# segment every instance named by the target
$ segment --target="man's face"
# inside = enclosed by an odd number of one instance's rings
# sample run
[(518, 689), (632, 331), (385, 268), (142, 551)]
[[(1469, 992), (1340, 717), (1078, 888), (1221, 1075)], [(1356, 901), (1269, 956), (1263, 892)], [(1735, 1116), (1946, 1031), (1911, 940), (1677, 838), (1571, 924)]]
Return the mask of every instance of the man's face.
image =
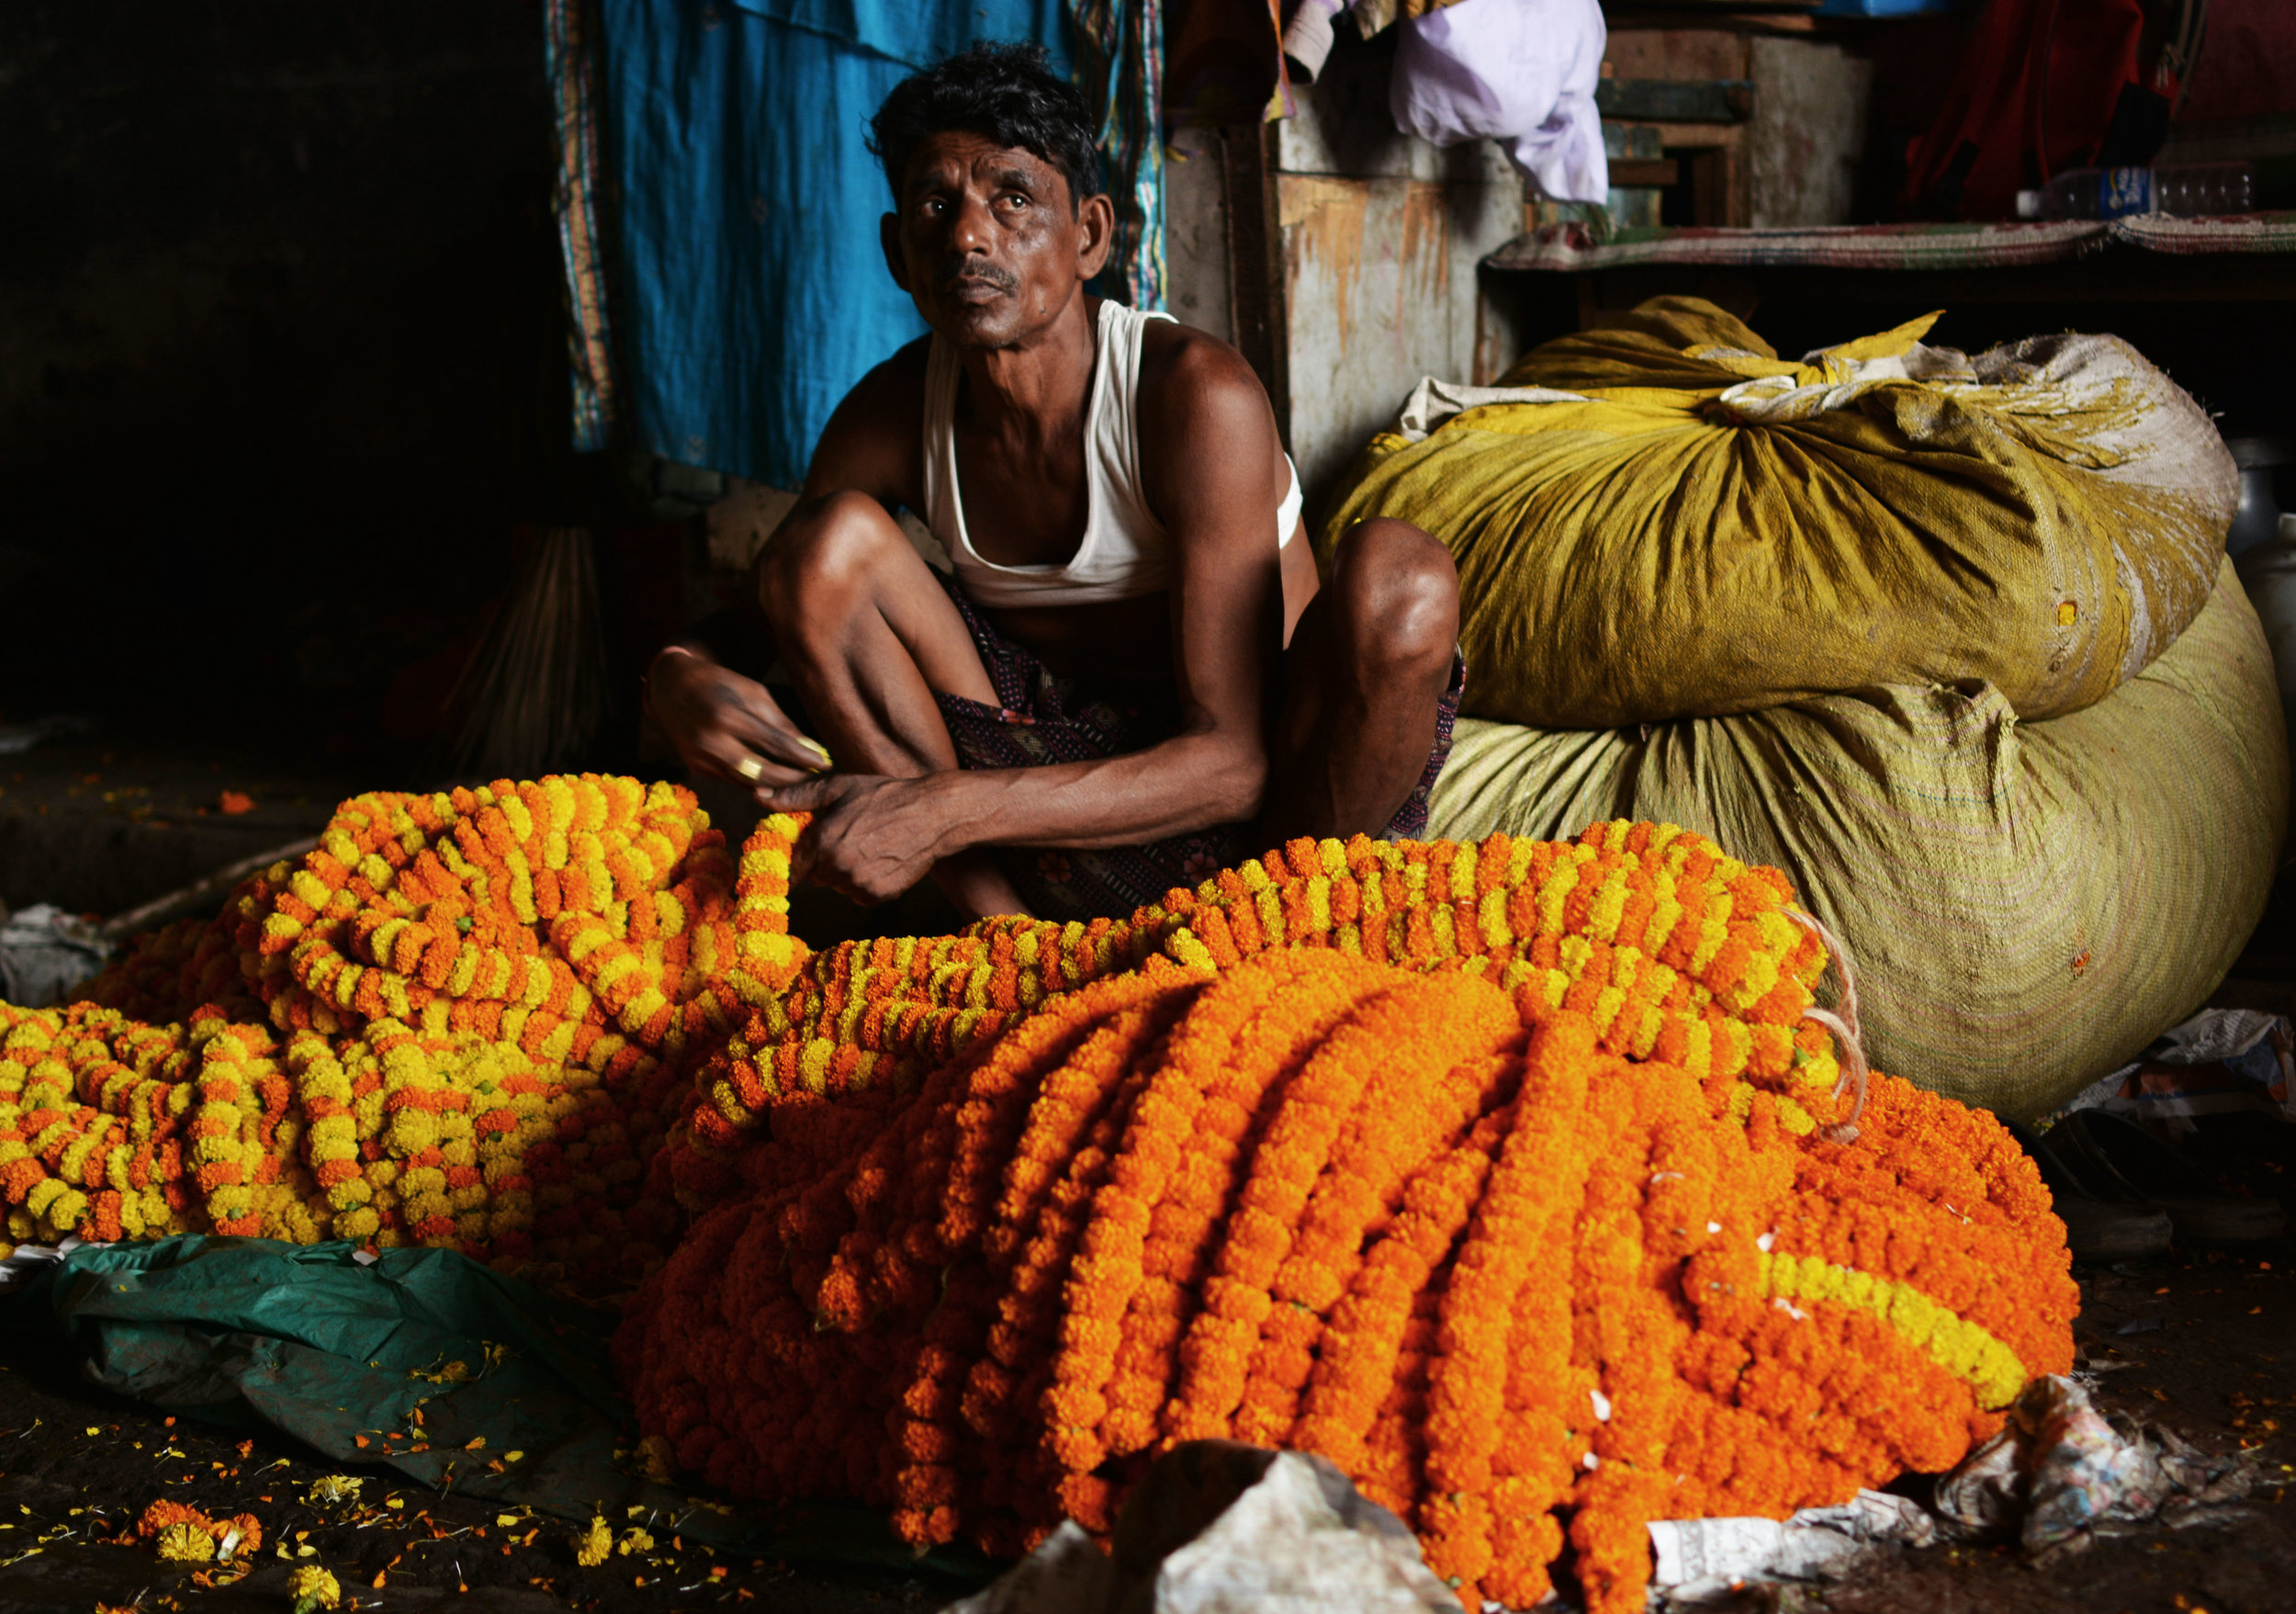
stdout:
[(951, 130), (929, 137), (910, 155), (895, 210), (883, 219), (883, 242), (893, 277), (913, 298), (925, 322), (943, 338), (964, 346), (995, 347), (1017, 344), (1047, 327), (1104, 264), (1113, 210), (1106, 197), (1094, 197), (1074, 209), (1061, 170), (1027, 150), (998, 146), (984, 136)]

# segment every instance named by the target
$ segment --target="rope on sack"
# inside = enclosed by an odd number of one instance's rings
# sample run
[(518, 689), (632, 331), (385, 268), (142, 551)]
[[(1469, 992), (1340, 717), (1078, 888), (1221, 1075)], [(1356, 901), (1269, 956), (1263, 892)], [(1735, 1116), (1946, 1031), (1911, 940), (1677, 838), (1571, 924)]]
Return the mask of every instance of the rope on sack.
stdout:
[(1814, 914), (1789, 908), (1786, 916), (1820, 940), (1840, 978), (1841, 991), (1833, 1010), (1812, 1006), (1801, 1017), (1818, 1023), (1833, 1034), (1840, 1072), (1833, 1092), (1836, 1099), (1853, 1082), (1856, 1095), (1849, 1118), (1821, 1129), (1821, 1136), (1844, 1145), (1854, 1141), (1860, 1134), (1856, 1122), (1863, 1112), (1868, 1095), (1870, 1066), (1863, 1050), (1854, 977), (1847, 949)]

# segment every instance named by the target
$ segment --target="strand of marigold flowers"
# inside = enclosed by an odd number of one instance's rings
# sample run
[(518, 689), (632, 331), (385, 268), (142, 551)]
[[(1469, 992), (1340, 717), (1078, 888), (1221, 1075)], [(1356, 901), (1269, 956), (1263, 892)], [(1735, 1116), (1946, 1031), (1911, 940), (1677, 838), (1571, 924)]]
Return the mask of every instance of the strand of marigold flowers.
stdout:
[(1047, 1078), (1005, 1172), (1005, 1191), (981, 1237), (982, 1254), (1002, 1287), (984, 1360), (996, 1370), (974, 1374), (963, 1407), (973, 1429), (990, 1440), (1009, 1440), (1044, 1386), (1032, 1384), (1059, 1326), (1064, 1282), (1092, 1193), (1097, 1188), (1148, 1069), (1130, 1069), (1127, 1056), (1164, 1035), (1170, 1018), (1134, 1009), (1112, 1019)]
[(1269, 1288), (1276, 1304), (1252, 1362), (1234, 1426), (1239, 1438), (1266, 1444), (1284, 1441), (1299, 1415), (1299, 1395), (1311, 1370), (1324, 1315), (1345, 1291), (1359, 1264), (1363, 1244), (1391, 1214), (1407, 1179), (1468, 1127), (1521, 1056), (1525, 1033), (1507, 995), (1474, 976), (1462, 974), (1431, 976), (1404, 1017), (1425, 1025), (1399, 1040), (1371, 1078), (1307, 1205), (1291, 1247)]
[[(1593, 1157), (1579, 1218), (1575, 1269), (1569, 1282), (1577, 1302), (1566, 1416), (1589, 1433), (1573, 1494), (1604, 1497), (1589, 1520), (1571, 1523), (1578, 1569), (1592, 1601), (1606, 1600), (1606, 1586), (1643, 1586), (1649, 1573), (1645, 1523), (1667, 1513), (1634, 1514), (1636, 1507), (1671, 1507), (1673, 1480), (1664, 1455), (1685, 1398), (1676, 1367), (1691, 1330), (1657, 1274), (1705, 1237), (1731, 1236), (1711, 1203), (1699, 1223), (1677, 1224), (1665, 1218), (1694, 1212), (1697, 1191), (1679, 1191), (1700, 1163), (1695, 1138), (1712, 1135), (1705, 1096), (1684, 1073), (1675, 1068), (1598, 1061), (1590, 1082), (1590, 1126), (1618, 1142)], [(1518, 1357), (1511, 1380), (1535, 1394), (1552, 1382), (1548, 1362)], [(1496, 1542), (1503, 1563), (1517, 1567), (1502, 1533)]]
[[(913, 1219), (887, 1243), (926, 1255), (953, 1240), (961, 1249), (973, 1244), (983, 1190), (959, 1186), (981, 1166), (981, 1134), (1030, 1067), (1045, 1073), (1033, 1083), (1041, 1093), (1105, 1081), (1167, 1027), (1196, 994), (1192, 981), (1109, 983), (1078, 995), (1073, 1010), (1041, 1018), (1074, 1028), (1066, 1036), (1008, 1039), (1016, 1053), (974, 1063), (967, 1092), (940, 1111), (913, 1157), (909, 1176), (920, 1182), (931, 1180), (937, 1164), (945, 1185), (940, 1194), (915, 1194), (904, 1208)], [(1008, 1427), (1005, 1410), (1019, 1387), (1019, 1372), (982, 1349), (993, 1324), (1014, 1355), (1026, 1356), (1010, 1343), (1028, 1324), (1026, 1314), (999, 1304), (987, 1270), (967, 1258), (953, 1273), (938, 1312), (923, 1334), (901, 1405), (900, 1466), (891, 1479), (899, 1505), (895, 1521), (920, 1539), (945, 1539), (956, 1528), (954, 1458), (971, 1422), (995, 1428)], [(997, 1226), (1030, 1213), (1013, 1195), (1027, 1192), (1031, 1140), (1050, 1146), (1045, 1127), (1060, 1128), (1065, 1106), (1031, 1106), (1030, 1125), (1015, 1143)], [(1043, 1227), (1045, 1200), (1038, 1199), (1036, 1235), (1024, 1248), (1023, 1259), (1052, 1257), (1058, 1234)], [(972, 1120), (971, 1172), (956, 1171), (958, 1116)], [(1092, 1163), (1087, 1150), (1070, 1164), (1088, 1170)]]
[[(994, 1053), (979, 1067), (962, 1106), (954, 1114), (948, 1178), (940, 1199), (938, 1239), (950, 1251), (991, 1244), (985, 1237), (992, 1217), (1002, 1211), (1003, 1178), (1024, 1130), (1030, 1122), (1043, 1071), (1052, 1069), (1107, 1018), (1151, 1001), (1169, 989), (1164, 981), (1145, 976), (1097, 984), (1047, 1008), (1000, 1040)], [(993, 1241), (1001, 1260), (1015, 1241), (1007, 1234)]]
[(1431, 1274), (1429, 1289), (1414, 1298), (1397, 1354), (1394, 1382), (1375, 1417), (1367, 1444), (1365, 1467), (1357, 1477), (1366, 1493), (1401, 1518), (1415, 1515), (1424, 1497), (1428, 1373), (1437, 1336), (1441, 1301), (1448, 1287), (1453, 1264), (1448, 1258)]
[(1266, 1292), (1272, 1301), (1232, 1422), (1236, 1436), (1257, 1444), (1278, 1444), (1290, 1436), (1327, 1315), (1356, 1275), (1365, 1239), (1390, 1218), (1405, 1179), (1462, 1133), (1523, 1054), (1523, 1029), (1505, 993), (1469, 974), (1441, 974), (1384, 999), (1372, 1015), (1397, 1027), (1335, 1144)]
[(1059, 1359), (1043, 1406), (1058, 1459), (1072, 1471), (1090, 1472), (1107, 1452), (1098, 1432), (1109, 1408), (1102, 1390), (1115, 1368), (1126, 1313), (1145, 1279), (1143, 1258), (1157, 1206), (1184, 1157), (1206, 1096), (1206, 1083), (1232, 1052), (1238, 1017), (1264, 1006), (1279, 976), (1271, 971), (1212, 986), (1202, 996), (1136, 1104), (1123, 1141), (1084, 1231), (1065, 1293)]
[(1157, 1419), (1170, 1393), (1178, 1347), (1210, 1258), (1209, 1234), (1226, 1219), (1242, 1171), (1274, 1106), (1265, 1103), (1350, 1011), (1361, 992), (1379, 979), (1376, 969), (1334, 953), (1303, 952), (1271, 957), (1264, 967), (1216, 978), (1185, 1020), (1160, 1078), (1191, 1083), (1202, 1093), (1187, 1150), (1151, 1201), (1148, 1177), (1136, 1178), (1141, 1202), (1150, 1204), (1148, 1225), (1135, 1258), (1125, 1244), (1134, 1222), (1111, 1218), (1106, 1234), (1097, 1210), (1086, 1236), (1107, 1258), (1081, 1270), (1096, 1295), (1096, 1315), (1123, 1306), (1115, 1359), (1103, 1365), (1099, 1340), (1064, 1336), (1055, 1372), (1068, 1410), (1052, 1419), (1064, 1439), (1075, 1442), (1075, 1466), (1085, 1470), (1098, 1464), (1086, 1429), (1096, 1391), (1105, 1409), (1096, 1432), (1101, 1448), (1122, 1455), (1142, 1450), (1158, 1437)]
[[(904, 1162), (892, 1227), (875, 1254), (870, 1291), (888, 1304), (897, 1293), (919, 1297), (925, 1292), (927, 1270), (945, 1264), (951, 1252), (947, 1237), (962, 1217), (955, 1212), (960, 1191), (954, 1172), (961, 1121), (986, 1090), (1017, 1085), (1011, 1062), (991, 1059), (985, 1081), (971, 1083), (931, 1109)], [(1088, 1033), (1091, 1039), (1115, 1033), (1134, 1049), (1161, 1035), (1197, 997), (1197, 982), (1158, 972), (1137, 977), (1131, 990), (1100, 988), (1083, 994), (1106, 1018)], [(1022, 1148), (1007, 1169), (1006, 1193), (1016, 1188), (1013, 1179), (1029, 1155)], [(984, 1186), (962, 1191), (965, 1202), (978, 1203)], [(1023, 1059), (1030, 1056), (1029, 1039), (1015, 1037)], [(1055, 1062), (1040, 1054), (1035, 1056), (1039, 1070), (1066, 1059)], [(982, 1152), (975, 1137), (971, 1157), (977, 1166)], [(1101, 1057), (1133, 1058), (1132, 1053), (1120, 1052)], [(1036, 1084), (1041, 1094), (1050, 1084), (1040, 1077)], [(1079, 1039), (1078, 1055), (1089, 1044)]]
[[(1588, 1089), (1595, 1061), (1593, 1025), (1582, 1017), (1559, 1013), (1535, 1028), (1526, 1056), (1514, 1130), (1506, 1140), (1458, 1255), (1442, 1304), (1437, 1349), (1429, 1365), (1425, 1464), (1427, 1494), (1419, 1509), (1430, 1567), (1466, 1597), (1492, 1568), (1493, 1461), (1503, 1440), (1512, 1328), (1556, 1322), (1546, 1315), (1517, 1322), (1522, 1307), (1543, 1315), (1557, 1297), (1569, 1296), (1573, 1224), (1597, 1144), (1585, 1134)], [(1559, 1499), (1529, 1494), (1514, 1497), (1515, 1509), (1536, 1518)], [(1567, 1360), (1568, 1326), (1547, 1337), (1547, 1349)], [(1533, 1421), (1534, 1434), (1553, 1434)]]
[[(1279, 1107), (1261, 1139), (1203, 1293), (1203, 1304), (1180, 1347), (1181, 1380), (1165, 1420), (1179, 1439), (1226, 1435), (1247, 1387), (1251, 1358), (1274, 1304), (1270, 1286), (1290, 1247), (1300, 1217), (1370, 1078), (1395, 1047), (1427, 1036), (1421, 1013), (1433, 983), (1406, 981), (1368, 998), (1334, 1031), (1282, 1090)], [(1453, 1057), (1439, 1058), (1438, 1069), (1480, 1048), (1437, 1040)]]
[[(1007, 1369), (1021, 1373), (1014, 1400), (1034, 1416), (1028, 1433), (1040, 1431), (1041, 1402), (1051, 1384), (1050, 1355), (1058, 1333), (1066, 1272), (1093, 1200), (1152, 1067), (1145, 1062), (1129, 1071), (1120, 1065), (1109, 1072), (1116, 1086), (1109, 1102), (1096, 1120), (1089, 1139), (1045, 1202), (1036, 1234), (1010, 1276), (1013, 1289), (1041, 1301), (1041, 1308), (1001, 1322), (1020, 1348), (1017, 1355), (1001, 1358)], [(1098, 1473), (1064, 1472), (1039, 1439), (1016, 1441), (1017, 1510), (1029, 1531), (1048, 1531), (1064, 1515), (1099, 1533), (1113, 1529), (1115, 1485)], [(992, 1350), (998, 1343), (999, 1328), (991, 1329)]]
[[(1043, 1337), (1050, 1334), (1061, 1277), (1075, 1243), (1080, 1214), (1120, 1132), (1128, 1097), (1146, 1083), (1142, 1052), (1160, 1038), (1194, 990), (1182, 989), (1157, 1002), (1120, 1010), (1101, 1021), (1044, 1080), (1006, 1171), (1006, 1192), (981, 1242), (997, 1247), (984, 1272), (1003, 1271), (1003, 1292), (994, 1304), (947, 1318), (943, 1333), (977, 1349), (980, 1326), (988, 1321), (986, 1363), (995, 1362), (994, 1376), (974, 1372), (960, 1406), (994, 1444), (1009, 1444), (1010, 1403), (1023, 1393)], [(910, 1529), (953, 1522), (958, 1476), (952, 1462), (960, 1432), (950, 1423), (918, 1419), (908, 1423), (909, 1440), (893, 1479), (897, 1521)], [(955, 1388), (952, 1361), (942, 1398)]]
[[(929, 1078), (922, 1092), (865, 1146), (855, 1168), (841, 1187), (845, 1228), (812, 1302), (819, 1325), (851, 1332), (876, 1316), (920, 1310), (931, 1289), (923, 1270), (907, 1259), (911, 1233), (925, 1226), (919, 1215), (937, 1156), (945, 1177), (949, 1151), (945, 1136), (966, 1093), (968, 1068), (962, 1064), (944, 1067)], [(1122, 1011), (1093, 1028), (1094, 1037), (1126, 1029)], [(928, 1261), (940, 1252), (927, 1239), (921, 1248)]]
[[(1151, 994), (1152, 984), (1131, 981), (1111, 982), (1106, 989), (1083, 995), (1074, 1008), (1087, 1024), (1096, 1026), (1105, 1024), (1110, 1015), (1120, 1012), (1128, 1001), (1138, 1000)], [(1064, 1054), (1073, 1047), (1073, 1043), (1064, 1043), (1060, 1039), (1038, 1037), (1033, 1047), (1019, 1047), (1020, 1040), (1016, 1038), (1014, 1046), (1019, 1053), (1032, 1056), (1030, 1062), (1041, 1061), (1047, 1054), (1046, 1043), (1055, 1044), (1051, 1052)], [(995, 1088), (1000, 1072), (996, 1067), (985, 1072), (976, 1071), (973, 1075), (976, 1088)], [(1008, 1049), (999, 1049), (998, 1065), (1009, 1065)], [(937, 1214), (938, 1205), (928, 1202), (917, 1207)], [(897, 1243), (902, 1236), (896, 1229), (887, 1244)], [(793, 1426), (803, 1415), (799, 1414), (783, 1421)], [(781, 1110), (776, 1109), (776, 1131), (781, 1127)], [(673, 1264), (673, 1270), (684, 1258), (682, 1253)], [(794, 1360), (803, 1360), (805, 1354), (801, 1349)], [(777, 1236), (775, 1242), (780, 1245), (784, 1241)], [(805, 1095), (800, 1095), (801, 1108)], [(1046, 1029), (1054, 1029), (1048, 1021)], [(790, 1102), (784, 1100), (782, 1109)]]
[[(1495, 1151), (1513, 1125), (1520, 1067), (1517, 1061), (1512, 1080), (1496, 1092), (1502, 1106), (1479, 1120), (1466, 1139), (1416, 1173), (1405, 1188), (1401, 1210), (1360, 1263), (1346, 1292), (1333, 1308), (1292, 1438), (1300, 1449), (1323, 1454), (1350, 1473), (1367, 1472), (1371, 1426), (1397, 1379), (1397, 1364), (1416, 1301), (1431, 1292), (1432, 1275), (1447, 1258), (1483, 1191)], [(1416, 1495), (1400, 1500), (1407, 1516)]]
[(219, 1019), (193, 1024), (192, 1035), (200, 1047), (201, 1067), (195, 1084), (196, 1106), (188, 1133), (193, 1144), (191, 1160), (210, 1223), (222, 1235), (255, 1236), (262, 1224), (255, 1213), (255, 1185), (276, 1168), (276, 1158), (266, 1154), (257, 1134), (259, 1121), (275, 1121), (285, 1106), (287, 1089), (267, 1057), (274, 1045), (259, 1028), (228, 1026)]

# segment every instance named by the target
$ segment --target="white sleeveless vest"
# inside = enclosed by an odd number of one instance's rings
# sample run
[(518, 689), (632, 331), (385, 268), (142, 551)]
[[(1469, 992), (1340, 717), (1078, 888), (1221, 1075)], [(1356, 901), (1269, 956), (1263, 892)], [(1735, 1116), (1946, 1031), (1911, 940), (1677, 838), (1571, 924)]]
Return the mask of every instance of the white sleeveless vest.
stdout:
[[(1086, 526), (1075, 554), (1065, 563), (1006, 566), (985, 559), (969, 541), (960, 492), (952, 415), (962, 371), (954, 351), (936, 336), (930, 344), (924, 396), (924, 484), (926, 525), (949, 552), (967, 595), (986, 607), (1063, 606), (1130, 598), (1167, 589), (1171, 581), (1168, 535), (1146, 504), (1140, 468), (1136, 395), (1142, 333), (1147, 322), (1171, 316), (1134, 310), (1104, 299), (1098, 312), (1097, 352), (1085, 423), (1088, 508)], [(1276, 542), (1279, 548), (1291, 538), (1303, 503), (1298, 477), (1287, 456), (1290, 489), (1276, 514)]]

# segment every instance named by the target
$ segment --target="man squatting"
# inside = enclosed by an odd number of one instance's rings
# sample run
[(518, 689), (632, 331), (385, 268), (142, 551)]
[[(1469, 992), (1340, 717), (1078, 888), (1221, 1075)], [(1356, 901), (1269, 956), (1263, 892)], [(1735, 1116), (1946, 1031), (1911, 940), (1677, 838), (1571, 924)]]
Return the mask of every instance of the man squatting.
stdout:
[[(760, 553), (756, 598), (827, 760), (765, 689), (690, 640), (663, 649), (649, 672), (650, 710), (692, 770), (750, 784), (766, 808), (815, 814), (798, 872), (864, 903), (890, 899), (929, 874), (968, 917), (1026, 912), (1047, 918), (1118, 917), (1289, 838), (1421, 833), (1463, 684), (1456, 569), (1444, 547), (1408, 523), (1368, 519), (1343, 536), (1321, 581), (1302, 525), (1300, 490), (1259, 380), (1234, 349), (1203, 333), (1086, 293), (1109, 256), (1114, 221), (1084, 102), (1033, 48), (982, 45), (904, 81), (871, 123), (895, 201), (880, 226), (887, 267), (931, 331), (870, 371), (833, 412), (793, 508)], [(918, 557), (892, 514), (902, 506), (918, 514), (955, 563), (948, 577)]]

